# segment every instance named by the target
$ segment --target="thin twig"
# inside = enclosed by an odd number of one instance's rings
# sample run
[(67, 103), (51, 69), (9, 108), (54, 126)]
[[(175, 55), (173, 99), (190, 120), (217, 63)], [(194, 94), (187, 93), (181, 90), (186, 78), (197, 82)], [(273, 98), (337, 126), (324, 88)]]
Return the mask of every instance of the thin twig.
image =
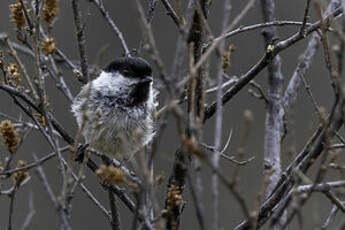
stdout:
[(26, 230), (28, 229), (33, 217), (36, 213), (36, 211), (34, 207), (33, 197), (33, 193), (31, 192), (30, 191), (29, 198), (29, 213), (28, 213), (24, 222), (21, 228), (21, 230)]
[(323, 193), (330, 199), (333, 204), (337, 206), (339, 210), (341, 210), (344, 214), (345, 212), (345, 206), (342, 201), (340, 201), (338, 197), (330, 190)]
[(190, 192), (192, 197), (194, 206), (196, 211), (196, 214), (199, 226), (201, 230), (204, 230), (205, 228), (204, 218), (203, 214), (203, 210), (201, 206), (202, 204), (202, 200), (200, 200), (198, 194), (197, 194), (193, 185), (192, 177), (190, 174), (190, 172), (188, 172), (187, 178)]
[(168, 13), (167, 14), (172, 18), (174, 22), (177, 26), (178, 27), (180, 27), (181, 21), (177, 14), (171, 5), (169, 1), (170, 0), (161, 0), (162, 3), (166, 9)]
[(345, 187), (345, 180), (341, 180), (339, 181), (327, 182), (314, 185), (305, 185), (299, 186), (294, 190), (299, 193), (304, 193), (309, 192), (312, 188), (314, 191), (323, 192), (328, 191), (332, 188), (334, 188)]
[(140, 1), (136, 1), (137, 9), (141, 20), (140, 21), (145, 36), (149, 45), (148, 51), (150, 52), (152, 60), (153, 60), (158, 70), (159, 74), (159, 76), (163, 82), (170, 96), (172, 93), (172, 87), (168, 78), (167, 79), (167, 74), (164, 66), (164, 62), (162, 61), (161, 56), (157, 47), (156, 44), (151, 27), (151, 24), (148, 23), (145, 17), (145, 16), (142, 4), (141, 5)]
[(48, 70), (53, 77), (54, 79), (57, 83), (57, 88), (59, 88), (70, 102), (74, 101), (73, 100), (73, 97), (71, 92), (64, 79), (56, 64), (54, 59), (50, 54), (48, 58), (53, 70), (53, 72)]
[(130, 56), (130, 52), (127, 45), (122, 33), (118, 27), (115, 23), (110, 16), (108, 12), (105, 8), (102, 0), (92, 0), (93, 2), (98, 8), (105, 19), (111, 27), (114, 32), (119, 39), (121, 43), (125, 56)]
[(20, 3), (24, 13), (25, 18), (31, 32), (32, 32), (33, 28), (33, 25), (28, 13), (28, 12), (24, 3), (23, 0), (20, 0)]
[[(269, 100), (265, 94), (261, 86), (253, 80), (249, 82), (250, 87), (251, 86), (258, 91), (258, 95), (256, 96), (260, 99), (263, 99), (265, 103), (266, 106), (269, 102)], [(250, 90), (249, 93), (251, 93), (251, 92)], [(253, 94), (254, 92), (254, 91), (252, 92)]]
[[(237, 77), (232, 77), (232, 78), (222, 84), (221, 88), (223, 89), (229, 86), (231, 86), (237, 82)], [(206, 89), (205, 93), (209, 93), (216, 92), (218, 90), (218, 86), (213, 86), (215, 87), (212, 87), (208, 89)]]
[(309, 18), (309, 14), (310, 4), (311, 0), (307, 0), (307, 2), (304, 13), (303, 22), (303, 23), (300, 29), (300, 33), (304, 36), (306, 36), (305, 31), (306, 33), (305, 29), (307, 22)]
[[(45, 173), (40, 165), (37, 165), (36, 169), (35, 167), (35, 172), (36, 172), (44, 187), (47, 193), (55, 208), (56, 209), (58, 209), (59, 206), (57, 198), (54, 193), (48, 181)], [(36, 162), (38, 160), (36, 155), (34, 153), (33, 156)]]
[(85, 85), (88, 81), (88, 64), (85, 45), (86, 43), (85, 30), (85, 26), (82, 21), (82, 16), (80, 8), (79, 3), (80, 0), (71, 0), (73, 12), (75, 28), (77, 39), (79, 51), (82, 76), (82, 77), (78, 79)]
[(9, 208), (8, 223), (7, 230), (12, 230), (12, 222), (13, 216), (14, 206), (14, 202), (16, 193), (16, 189), (13, 189), (13, 190), (10, 195), (9, 193), (10, 199), (10, 204)]
[[(77, 183), (77, 184), (86, 195), (96, 206), (102, 213), (106, 217), (110, 224), (111, 222), (112, 224), (112, 219), (109, 211), (102, 205), (100, 201), (98, 201), (94, 195), (90, 192), (84, 184), (79, 181), (79, 177), (73, 172), (71, 173), (73, 178)], [(62, 161), (65, 167), (69, 167), (65, 159), (62, 160), (64, 161)]]
[[(20, 171), (25, 171), (35, 167), (39, 165), (41, 165), (45, 162), (51, 159), (56, 156), (56, 152), (52, 152), (52, 153), (47, 154), (43, 157), (34, 161), (34, 162), (28, 164), (23, 167), (13, 168), (15, 169), (10, 169), (5, 171), (1, 171), (0, 174), (1, 175), (11, 176), (14, 173)], [(60, 147), (60, 152), (63, 152), (69, 149), (70, 147), (71, 146), (66, 146), (61, 148)]]
[[(146, 16), (146, 20), (148, 24), (152, 24), (152, 19), (153, 21), (154, 14), (156, 7), (157, 4), (159, 0), (150, 0), (148, 6), (147, 14)], [(139, 46), (137, 52), (137, 53), (139, 56), (146, 42), (146, 38), (144, 35), (139, 44)]]
[(38, 95), (28, 74), (24, 65), (21, 60), (17, 54), (16, 50), (13, 47), (7, 35), (4, 39), (8, 48), (9, 48), (10, 52), (15, 59), (18, 65), (22, 71), (25, 79), (33, 95), (36, 100), (38, 99)]
[(321, 228), (322, 230), (326, 230), (330, 223), (337, 213), (338, 209), (336, 205), (333, 205), (328, 217), (327, 218), (325, 222), (322, 226)]
[(309, 41), (307, 46), (302, 56), (299, 61), (286, 89), (284, 95), (283, 100), (282, 102), (285, 110), (288, 111), (290, 107), (296, 100), (297, 96), (297, 92), (300, 86), (302, 81), (302, 77), (301, 76), (305, 75), (306, 72), (309, 68), (311, 64), (313, 56), (314, 56), (319, 46), (320, 41), (319, 37), (317, 33), (314, 33)]

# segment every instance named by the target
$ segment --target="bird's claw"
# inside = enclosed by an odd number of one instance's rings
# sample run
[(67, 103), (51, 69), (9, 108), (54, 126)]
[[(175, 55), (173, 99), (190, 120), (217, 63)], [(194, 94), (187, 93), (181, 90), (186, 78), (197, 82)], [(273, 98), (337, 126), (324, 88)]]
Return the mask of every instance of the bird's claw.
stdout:
[(76, 152), (75, 161), (79, 162), (83, 162), (85, 155), (85, 150), (88, 148), (89, 144), (81, 144), (83, 145), (79, 145), (77, 150)]

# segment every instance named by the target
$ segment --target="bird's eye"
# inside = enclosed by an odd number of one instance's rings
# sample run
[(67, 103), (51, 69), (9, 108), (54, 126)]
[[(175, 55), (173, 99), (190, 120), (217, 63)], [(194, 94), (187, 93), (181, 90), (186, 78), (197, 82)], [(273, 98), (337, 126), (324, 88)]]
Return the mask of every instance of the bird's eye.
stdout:
[(127, 69), (125, 69), (122, 71), (123, 75), (128, 76), (129, 76), (129, 70)]

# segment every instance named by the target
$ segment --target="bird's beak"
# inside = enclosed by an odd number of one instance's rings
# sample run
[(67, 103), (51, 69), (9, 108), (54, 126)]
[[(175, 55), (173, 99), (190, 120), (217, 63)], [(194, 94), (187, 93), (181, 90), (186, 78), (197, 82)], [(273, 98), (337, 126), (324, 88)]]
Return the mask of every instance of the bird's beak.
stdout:
[(153, 81), (152, 76), (147, 76), (142, 79), (140, 81), (141, 84), (150, 83)]

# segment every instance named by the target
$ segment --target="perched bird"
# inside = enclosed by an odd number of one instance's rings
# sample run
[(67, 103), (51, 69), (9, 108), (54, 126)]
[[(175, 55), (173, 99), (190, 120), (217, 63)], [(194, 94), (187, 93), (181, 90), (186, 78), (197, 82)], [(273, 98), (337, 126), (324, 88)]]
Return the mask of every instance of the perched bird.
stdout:
[(87, 144), (96, 151), (111, 158), (115, 158), (120, 161), (129, 159), (132, 155), (140, 150), (151, 141), (154, 135), (154, 116), (156, 109), (156, 98), (157, 92), (152, 86), (152, 70), (150, 64), (142, 58), (136, 57), (124, 57), (119, 58), (107, 65), (97, 78), (84, 85), (79, 93), (74, 100), (71, 108), (77, 121), (80, 131), (84, 137)]

